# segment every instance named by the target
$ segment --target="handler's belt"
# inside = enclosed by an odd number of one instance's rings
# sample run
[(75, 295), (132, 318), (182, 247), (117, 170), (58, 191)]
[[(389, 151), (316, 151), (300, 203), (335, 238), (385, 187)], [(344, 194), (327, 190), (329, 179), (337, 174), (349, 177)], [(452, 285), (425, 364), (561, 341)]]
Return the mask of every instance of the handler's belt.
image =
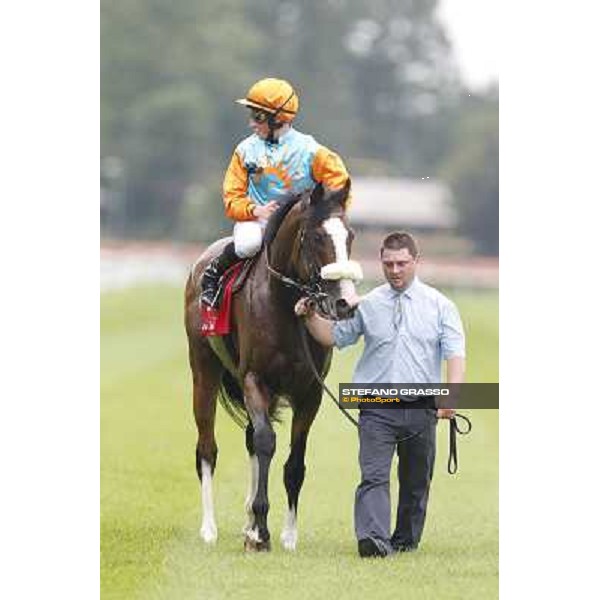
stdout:
[[(399, 401), (388, 404), (386, 404), (386, 409), (431, 409), (436, 410), (437, 408), (434, 396), (399, 396)], [(365, 402), (357, 404), (361, 410), (374, 407), (373, 404)], [(363, 398), (376, 398), (376, 396), (368, 395)]]
[(435, 396), (421, 396), (417, 397), (407, 396), (399, 396), (400, 401), (398, 404), (400, 408), (417, 408), (432, 409), (436, 409)]

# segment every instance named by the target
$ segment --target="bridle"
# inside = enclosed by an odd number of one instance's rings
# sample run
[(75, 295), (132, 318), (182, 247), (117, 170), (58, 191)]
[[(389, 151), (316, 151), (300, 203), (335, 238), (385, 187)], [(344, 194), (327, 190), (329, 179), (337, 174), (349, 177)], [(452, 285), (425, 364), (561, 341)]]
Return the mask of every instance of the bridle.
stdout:
[(321, 279), (319, 275), (317, 278), (311, 278), (308, 283), (303, 283), (292, 278), (282, 274), (271, 266), (267, 252), (267, 268), (271, 275), (272, 275), (286, 287), (294, 289), (299, 293), (299, 297), (304, 296), (308, 298), (316, 307), (321, 314), (327, 318), (333, 320), (339, 320), (335, 311), (335, 307), (331, 298), (321, 287)]
[(306, 296), (324, 318), (337, 321), (339, 318), (336, 313), (336, 309), (335, 304), (330, 295), (325, 292), (323, 288), (323, 282), (328, 279), (321, 276), (323, 267), (319, 267), (314, 260), (306, 260), (305, 251), (306, 245), (306, 228), (305, 226), (300, 229), (298, 247), (298, 256), (304, 260), (307, 272), (309, 273), (308, 281), (303, 282), (283, 274), (271, 265), (268, 245), (265, 249), (266, 266), (269, 273), (283, 285), (298, 292), (299, 297)]

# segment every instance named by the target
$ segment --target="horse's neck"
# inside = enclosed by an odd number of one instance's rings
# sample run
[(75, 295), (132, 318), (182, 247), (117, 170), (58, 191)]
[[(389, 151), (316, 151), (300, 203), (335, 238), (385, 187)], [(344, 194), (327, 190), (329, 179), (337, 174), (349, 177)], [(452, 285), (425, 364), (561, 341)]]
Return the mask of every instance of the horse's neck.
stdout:
[(271, 267), (283, 274), (290, 276), (296, 276), (294, 261), (296, 252), (295, 245), (300, 224), (298, 219), (294, 219), (291, 223), (283, 223), (281, 227), (270, 246), (267, 250)]

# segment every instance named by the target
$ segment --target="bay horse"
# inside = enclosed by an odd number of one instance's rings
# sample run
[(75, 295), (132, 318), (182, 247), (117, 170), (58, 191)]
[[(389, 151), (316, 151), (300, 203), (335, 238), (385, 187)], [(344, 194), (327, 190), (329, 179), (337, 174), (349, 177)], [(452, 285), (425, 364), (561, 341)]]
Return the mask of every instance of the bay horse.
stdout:
[[(353, 282), (361, 277), (359, 264), (349, 260), (353, 236), (346, 219), (346, 206), (350, 185), (349, 180), (344, 188), (333, 192), (318, 185), (311, 191), (289, 199), (269, 218), (262, 250), (254, 261), (243, 288), (232, 299), (233, 326), (231, 335), (220, 337), (201, 337), (200, 284), (203, 269), (231, 238), (221, 239), (210, 246), (191, 269), (185, 290), (185, 321), (193, 383), (193, 407), (198, 433), (196, 449), (196, 470), (201, 483), (202, 506), (201, 538), (209, 544), (217, 540), (212, 489), (217, 453), (215, 434), (216, 397), (244, 430), (250, 465), (250, 484), (245, 506), (247, 515), (244, 548), (249, 551), (271, 550), (270, 535), (267, 524), (269, 467), (277, 443), (271, 420), (276, 420), (279, 401), (284, 397), (293, 410), (290, 453), (284, 468), (284, 481), (289, 505), (280, 542), (286, 550), (295, 550), (298, 536), (297, 527), (298, 500), (305, 473), (304, 460), (308, 434), (320, 406), (322, 391), (302, 351), (301, 330), (293, 308), (297, 300), (308, 293), (318, 300), (319, 311), (328, 318), (341, 319), (351, 317), (358, 300)], [(315, 366), (325, 378), (330, 366), (331, 352), (306, 335)]]

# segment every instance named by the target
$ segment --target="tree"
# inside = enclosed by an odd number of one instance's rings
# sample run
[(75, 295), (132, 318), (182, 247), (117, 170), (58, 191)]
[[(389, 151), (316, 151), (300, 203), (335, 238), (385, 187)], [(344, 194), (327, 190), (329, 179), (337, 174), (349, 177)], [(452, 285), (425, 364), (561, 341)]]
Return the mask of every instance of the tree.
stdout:
[(458, 118), (454, 135), (454, 142), (442, 172), (451, 185), (459, 219), (459, 229), (475, 243), (476, 250), (484, 254), (497, 255), (499, 248), (499, 140), (498, 132), (499, 120), (497, 89), (491, 89), (489, 92), (479, 97), (472, 93), (470, 98), (465, 98)]
[[(233, 94), (239, 93), (239, 83), (254, 62), (259, 40), (256, 33), (243, 20), (243, 0), (228, 0), (200, 2), (185, 0), (167, 4), (159, 0), (103, 0), (101, 7), (102, 76), (101, 97), (102, 155), (120, 157), (125, 165), (125, 208), (129, 233), (140, 235), (173, 235), (176, 231), (182, 201), (190, 184), (202, 181), (207, 189), (217, 189), (231, 146), (223, 106)], [(218, 193), (211, 201), (221, 206)]]
[(348, 52), (347, 60), (353, 73), (352, 91), (356, 104), (355, 109), (356, 121), (362, 125), (359, 130), (361, 154), (366, 157), (385, 159), (393, 166), (396, 175), (418, 176), (433, 172), (441, 157), (443, 145), (439, 138), (445, 136), (444, 121), (439, 118), (461, 90), (446, 34), (434, 16), (438, 0), (374, 0), (368, 3), (354, 2), (353, 21), (345, 41)]
[[(222, 227), (221, 180), (233, 149), (246, 133), (246, 113), (232, 103), (257, 79), (268, 76), (287, 78), (296, 86), (302, 101), (297, 127), (340, 153), (355, 175), (437, 176), (443, 163), (450, 171), (461, 198), (478, 196), (481, 184), (467, 179), (468, 165), (451, 164), (446, 160), (451, 150), (457, 155), (466, 151), (460, 137), (471, 133), (449, 43), (435, 13), (438, 0), (257, 0), (179, 0), (169, 3), (159, 0), (101, 0), (101, 155), (121, 160), (124, 174), (116, 194), (126, 211), (124, 222), (131, 235), (193, 236), (195, 217), (207, 217), (197, 235), (218, 234)], [(471, 199), (462, 211), (466, 220), (475, 205)], [(480, 147), (472, 150), (474, 159), (482, 159)]]

